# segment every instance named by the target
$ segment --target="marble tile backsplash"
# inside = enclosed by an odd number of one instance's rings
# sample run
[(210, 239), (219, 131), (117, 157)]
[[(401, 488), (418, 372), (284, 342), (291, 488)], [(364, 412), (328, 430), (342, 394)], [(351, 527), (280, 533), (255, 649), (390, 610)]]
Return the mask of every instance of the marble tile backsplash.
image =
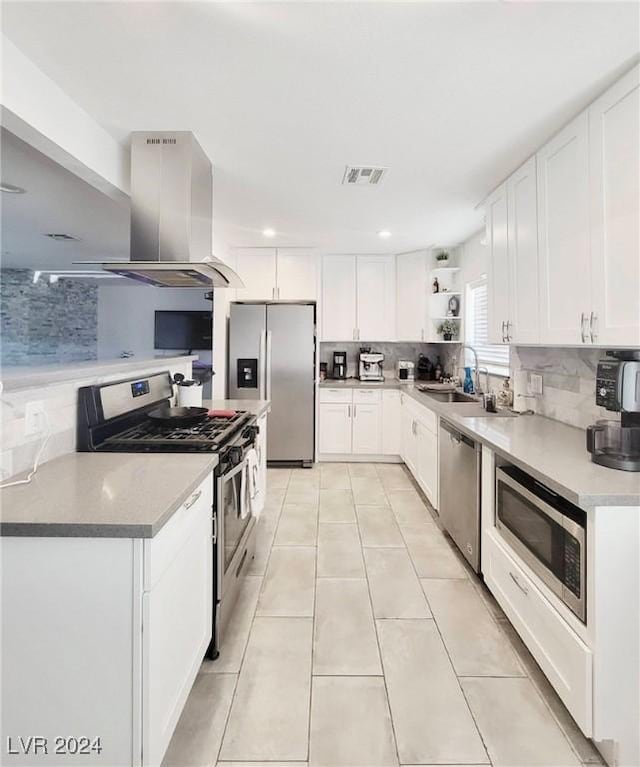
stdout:
[[(439, 346), (435, 344), (395, 342), (372, 342), (371, 347), (372, 351), (384, 354), (383, 368), (385, 377), (391, 378), (396, 376), (396, 364), (398, 360), (405, 360), (417, 362), (420, 354), (425, 354), (435, 364), (437, 357), (440, 353)], [(320, 361), (328, 363), (328, 373), (330, 377), (333, 365), (333, 351), (343, 351), (347, 353), (347, 375), (351, 377), (358, 375), (358, 362), (361, 343), (343, 342), (322, 342), (319, 346)]]
[(567, 348), (511, 347), (511, 369), (532, 371), (543, 374), (543, 394), (541, 398), (533, 400), (534, 408), (538, 414), (584, 429), (596, 420), (605, 418), (615, 420), (620, 417), (595, 405), (595, 381), (598, 360), (604, 355), (604, 351), (599, 349)]
[(49, 363), (72, 362), (91, 360), (97, 358), (97, 330), (98, 290), (96, 284), (70, 279), (60, 279), (54, 284), (43, 278), (34, 283), (34, 272), (26, 269), (1, 269), (0, 274), (0, 327), (1, 331), (0, 362), (4, 365), (36, 366)]
[[(81, 378), (42, 386), (5, 391), (0, 396), (1, 417), (0, 422), (0, 478), (4, 480), (31, 468), (42, 443), (42, 435), (25, 436), (25, 408), (28, 402), (39, 401), (43, 403), (51, 433), (42, 457), (42, 463), (76, 451), (76, 433), (78, 401), (77, 391), (81, 387), (156, 372), (167, 370), (167, 363), (160, 360), (156, 363), (141, 363), (140, 370), (133, 370), (124, 376), (122, 372), (108, 373), (97, 362), (95, 369)], [(178, 372), (191, 378), (191, 361), (171, 365), (171, 374)]]

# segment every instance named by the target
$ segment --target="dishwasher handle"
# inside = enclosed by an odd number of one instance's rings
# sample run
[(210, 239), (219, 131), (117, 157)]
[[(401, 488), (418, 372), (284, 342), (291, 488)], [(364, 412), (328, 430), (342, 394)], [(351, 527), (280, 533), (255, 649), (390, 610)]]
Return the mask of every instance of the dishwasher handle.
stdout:
[(459, 443), (463, 443), (472, 448), (478, 450), (481, 446), (468, 436), (459, 431), (445, 420), (441, 419), (440, 423), (440, 427), (449, 434), (450, 438)]

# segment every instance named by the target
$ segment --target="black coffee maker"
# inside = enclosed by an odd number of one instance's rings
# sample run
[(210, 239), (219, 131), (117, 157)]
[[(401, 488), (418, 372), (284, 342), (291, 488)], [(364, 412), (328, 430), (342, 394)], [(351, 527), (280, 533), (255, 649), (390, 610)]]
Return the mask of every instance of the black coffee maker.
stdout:
[(333, 363), (332, 378), (343, 380), (347, 378), (347, 353), (342, 351), (334, 351), (333, 356)]

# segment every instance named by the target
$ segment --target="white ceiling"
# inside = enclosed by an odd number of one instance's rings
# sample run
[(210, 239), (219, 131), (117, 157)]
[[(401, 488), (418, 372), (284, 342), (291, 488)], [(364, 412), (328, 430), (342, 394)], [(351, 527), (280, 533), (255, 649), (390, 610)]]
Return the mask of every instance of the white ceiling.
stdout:
[[(130, 130), (193, 130), (215, 165), (215, 239), (233, 245), (290, 244), (312, 245), (329, 252), (401, 252), (434, 243), (455, 244), (480, 227), (481, 215), (473, 207), (569, 118), (633, 63), (640, 49), (638, 3), (479, 2), (475, 3), (364, 3), (50, 2), (3, 2), (3, 32), (117, 139), (126, 142)], [(379, 188), (345, 187), (340, 184), (346, 163), (388, 165), (390, 173)], [(266, 242), (260, 233), (267, 225), (279, 231), (276, 240)], [(375, 233), (388, 228), (394, 236), (383, 242)]]

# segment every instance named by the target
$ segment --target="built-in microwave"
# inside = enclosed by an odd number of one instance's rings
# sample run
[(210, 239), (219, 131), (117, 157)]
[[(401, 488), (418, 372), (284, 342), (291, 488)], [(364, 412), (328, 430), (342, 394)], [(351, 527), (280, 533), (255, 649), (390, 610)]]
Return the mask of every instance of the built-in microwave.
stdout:
[(496, 468), (496, 526), (501, 535), (514, 551), (567, 606), (582, 622), (586, 623), (586, 515), (584, 511), (515, 466), (507, 465)]

